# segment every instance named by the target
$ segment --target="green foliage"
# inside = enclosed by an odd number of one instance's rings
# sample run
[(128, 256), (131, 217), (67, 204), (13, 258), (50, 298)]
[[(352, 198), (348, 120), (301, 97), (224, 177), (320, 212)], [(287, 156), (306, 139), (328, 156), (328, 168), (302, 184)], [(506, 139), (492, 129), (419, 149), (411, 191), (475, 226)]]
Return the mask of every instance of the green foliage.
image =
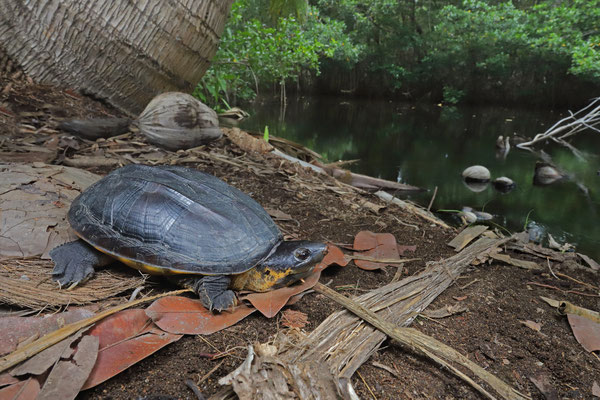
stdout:
[(431, 33), (427, 53), (423, 60), (431, 72), (444, 77), (457, 87), (467, 87), (470, 81), (476, 81), (479, 86), (482, 80), (493, 86), (510, 85), (514, 87), (532, 82), (548, 82), (569, 74), (600, 80), (600, 55), (594, 42), (598, 42), (598, 36), (589, 35), (594, 31), (598, 35), (598, 24), (600, 20), (600, 1), (574, 1), (558, 5), (553, 2), (544, 2), (527, 9), (519, 9), (511, 2), (504, 2), (494, 5), (489, 2), (477, 0), (466, 0), (459, 6), (446, 6), (439, 13), (440, 19)]
[(449, 86), (444, 86), (443, 91), (443, 101), (446, 103), (454, 105), (454, 104), (458, 104), (464, 96), (464, 92), (463, 90), (459, 90)]
[[(570, 79), (584, 86), (587, 80), (600, 86), (600, 0), (547, 1), (492, 1), (474, 0), (434, 2), (430, 1), (360, 0), (317, 0), (322, 13), (345, 22), (352, 40), (362, 50), (358, 64), (366, 76), (362, 90), (389, 94), (402, 93), (408, 96), (429, 93), (437, 101), (490, 98), (511, 100), (538, 96), (544, 89), (548, 94), (569, 86), (564, 80)], [(339, 80), (340, 63), (325, 71), (324, 79)], [(465, 95), (457, 96), (461, 90)]]
[(266, 124), (264, 130), (263, 139), (268, 143), (269, 141), (269, 130), (267, 125)]
[(301, 80), (310, 83), (318, 80), (336, 90), (353, 88), (358, 92), (407, 96), (411, 99), (427, 95), (433, 100), (455, 104), (466, 100), (515, 101), (528, 98), (535, 99), (559, 95), (566, 90), (573, 90), (574, 84), (580, 89), (600, 88), (600, 0), (522, 0), (517, 2), (496, 0), (432, 1), (362, 0), (271, 0), (236, 0), (220, 47), (212, 66), (195, 93), (212, 104), (222, 104), (221, 98), (233, 103), (253, 97), (259, 88)]
[(302, 23), (305, 23), (308, 13), (308, 0), (270, 0), (269, 9), (269, 14), (272, 20), (275, 24), (279, 18), (286, 17), (293, 17)]
[(353, 47), (344, 31), (345, 25), (341, 22), (321, 17), (317, 9), (307, 5), (306, 20), (303, 24), (293, 17), (279, 17), (274, 26), (267, 20), (268, 16), (259, 17), (256, 13), (245, 11), (256, 10), (256, 4), (265, 5), (264, 1), (238, 0), (233, 5), (229, 21), (221, 41), (220, 47), (211, 67), (195, 91), (196, 96), (209, 104), (218, 106), (221, 98), (225, 98), (230, 102), (236, 103), (241, 100), (249, 100), (255, 96), (259, 85), (283, 84), (287, 81), (297, 81), (304, 71), (319, 75), (321, 58), (342, 58), (349, 62), (357, 57), (357, 50)]

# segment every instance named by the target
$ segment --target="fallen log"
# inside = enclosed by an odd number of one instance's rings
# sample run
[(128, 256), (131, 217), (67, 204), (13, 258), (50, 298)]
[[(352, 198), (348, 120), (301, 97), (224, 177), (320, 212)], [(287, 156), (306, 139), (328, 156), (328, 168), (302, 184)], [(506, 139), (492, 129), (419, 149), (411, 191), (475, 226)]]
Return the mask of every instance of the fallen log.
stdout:
[[(258, 398), (265, 399), (307, 397), (328, 399), (341, 398), (358, 399), (351, 384), (351, 375), (376, 352), (389, 335), (372, 326), (350, 312), (343, 310), (331, 315), (306, 337), (296, 340), (289, 334), (280, 334), (277, 347), (260, 346), (257, 359), (252, 348), (249, 357), (240, 368), (224, 378), (220, 382), (235, 391), (239, 398)], [(384, 286), (352, 299), (352, 303), (368, 310), (367, 314), (382, 321), (386, 328), (407, 326), (477, 258), (487, 254), (511, 239), (510, 238), (494, 239), (483, 237), (459, 253), (445, 260), (432, 263), (420, 274)], [(488, 375), (472, 363), (469, 368), (480, 376), (502, 397), (508, 399), (523, 399), (527, 398), (496, 378)], [(424, 339), (417, 341), (413, 335), (410, 349), (421, 349), (420, 353), (439, 363), (441, 359), (439, 349), (433, 350), (436, 345)], [(446, 360), (463, 361), (462, 366), (467, 365), (464, 356), (446, 348)], [(231, 395), (231, 391), (224, 390), (211, 398), (222, 399)], [(443, 364), (467, 381), (466, 376), (452, 365)], [(486, 391), (476, 384), (475, 387), (482, 393)], [(447, 357), (452, 351), (455, 357)]]

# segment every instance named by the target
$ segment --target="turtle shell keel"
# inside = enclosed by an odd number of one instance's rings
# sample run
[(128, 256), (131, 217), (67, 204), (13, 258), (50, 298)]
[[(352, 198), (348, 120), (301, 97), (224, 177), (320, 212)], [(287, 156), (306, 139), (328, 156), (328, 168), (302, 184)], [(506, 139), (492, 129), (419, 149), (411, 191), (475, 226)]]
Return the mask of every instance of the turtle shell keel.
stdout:
[(78, 236), (97, 249), (118, 259), (133, 267), (154, 274), (187, 274), (220, 275), (239, 274), (252, 268), (274, 251), (283, 238), (280, 231), (263, 208), (249, 196), (211, 175), (192, 169), (174, 166), (161, 166), (129, 165), (114, 171), (87, 189), (72, 203), (68, 216), (70, 224)]

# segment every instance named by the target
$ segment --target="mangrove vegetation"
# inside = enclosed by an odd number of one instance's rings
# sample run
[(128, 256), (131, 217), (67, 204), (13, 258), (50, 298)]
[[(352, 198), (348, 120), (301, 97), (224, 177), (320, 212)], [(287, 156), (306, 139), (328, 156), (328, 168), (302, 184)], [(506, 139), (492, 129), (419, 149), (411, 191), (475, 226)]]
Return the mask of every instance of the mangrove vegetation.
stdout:
[(554, 106), (581, 105), (598, 94), (600, 87), (600, 0), (525, 0), (519, 1), (467, 0), (461, 1), (415, 0), (238, 0), (234, 3), (219, 49), (210, 69), (197, 88), (196, 95), (216, 108), (225, 108), (253, 98), (258, 94), (273, 94), (283, 98), (290, 92), (352, 95), (449, 104), (463, 103)]

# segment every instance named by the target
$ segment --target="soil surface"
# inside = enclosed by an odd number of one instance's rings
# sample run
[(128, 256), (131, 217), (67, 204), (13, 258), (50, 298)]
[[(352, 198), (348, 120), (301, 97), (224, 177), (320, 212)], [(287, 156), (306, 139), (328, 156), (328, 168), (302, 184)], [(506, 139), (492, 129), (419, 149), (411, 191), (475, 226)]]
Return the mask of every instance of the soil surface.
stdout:
[[(388, 232), (394, 235), (399, 245), (414, 245), (417, 249), (404, 255), (421, 259), (404, 265), (403, 278), (423, 270), (428, 262), (450, 257), (456, 252), (446, 244), (459, 232), (442, 228), (392, 205), (375, 212), (368, 202), (387, 206), (373, 194), (343, 188), (330, 178), (286, 162), (279, 157), (244, 152), (225, 137), (203, 148), (205, 155), (192, 158), (184, 151), (176, 153), (156, 149), (139, 134), (130, 134), (114, 141), (114, 146), (102, 147), (108, 140), (101, 139), (96, 143), (74, 137), (56, 128), (64, 118), (120, 115), (116, 110), (67, 89), (35, 84), (18, 71), (7, 68), (0, 77), (0, 161), (63, 163), (74, 155), (114, 156), (120, 164), (139, 161), (157, 163), (184, 164), (213, 174), (249, 194), (266, 208), (279, 210), (291, 217), (276, 221), (287, 237), (317, 240), (350, 245), (358, 231)], [(465, 312), (441, 319), (417, 318), (413, 327), (445, 343), (534, 399), (553, 398), (591, 399), (594, 381), (600, 384), (600, 359), (593, 353), (586, 352), (576, 340), (566, 319), (541, 300), (540, 296), (562, 299), (593, 310), (600, 309), (598, 274), (586, 267), (515, 254), (516, 258), (527, 259), (544, 265), (545, 270), (535, 272), (496, 262), (473, 266), (428, 307), (433, 310), (458, 303), (466, 308)], [(207, 397), (219, 390), (218, 379), (235, 369), (245, 358), (248, 344), (269, 342), (278, 331), (285, 329), (279, 316), (269, 319), (255, 313), (233, 326), (208, 336), (185, 336), (106, 382), (79, 395), (80, 399), (110, 399), (157, 398), (196, 399), (184, 382), (189, 379), (198, 382), (200, 391)], [(474, 399), (481, 396), (451, 373), (391, 342), (386, 342), (379, 352), (359, 369), (352, 383), (362, 399)], [(320, 280), (349, 297), (389, 283), (398, 269), (392, 266), (380, 271), (364, 271), (351, 263), (346, 267), (329, 267)], [(306, 332), (311, 331), (340, 306), (314, 291), (289, 308), (307, 314)], [(104, 174), (114, 167), (90, 166), (85, 169)], [(532, 379), (546, 383), (544, 395), (532, 384)], [(539, 332), (525, 325), (525, 321), (538, 322), (541, 326)], [(173, 289), (157, 283), (153, 291)], [(222, 357), (210, 358), (213, 354), (226, 354)], [(134, 145), (135, 151), (123, 151)], [(585, 284), (597, 286), (595, 291)], [(393, 374), (379, 365), (385, 365)]]

